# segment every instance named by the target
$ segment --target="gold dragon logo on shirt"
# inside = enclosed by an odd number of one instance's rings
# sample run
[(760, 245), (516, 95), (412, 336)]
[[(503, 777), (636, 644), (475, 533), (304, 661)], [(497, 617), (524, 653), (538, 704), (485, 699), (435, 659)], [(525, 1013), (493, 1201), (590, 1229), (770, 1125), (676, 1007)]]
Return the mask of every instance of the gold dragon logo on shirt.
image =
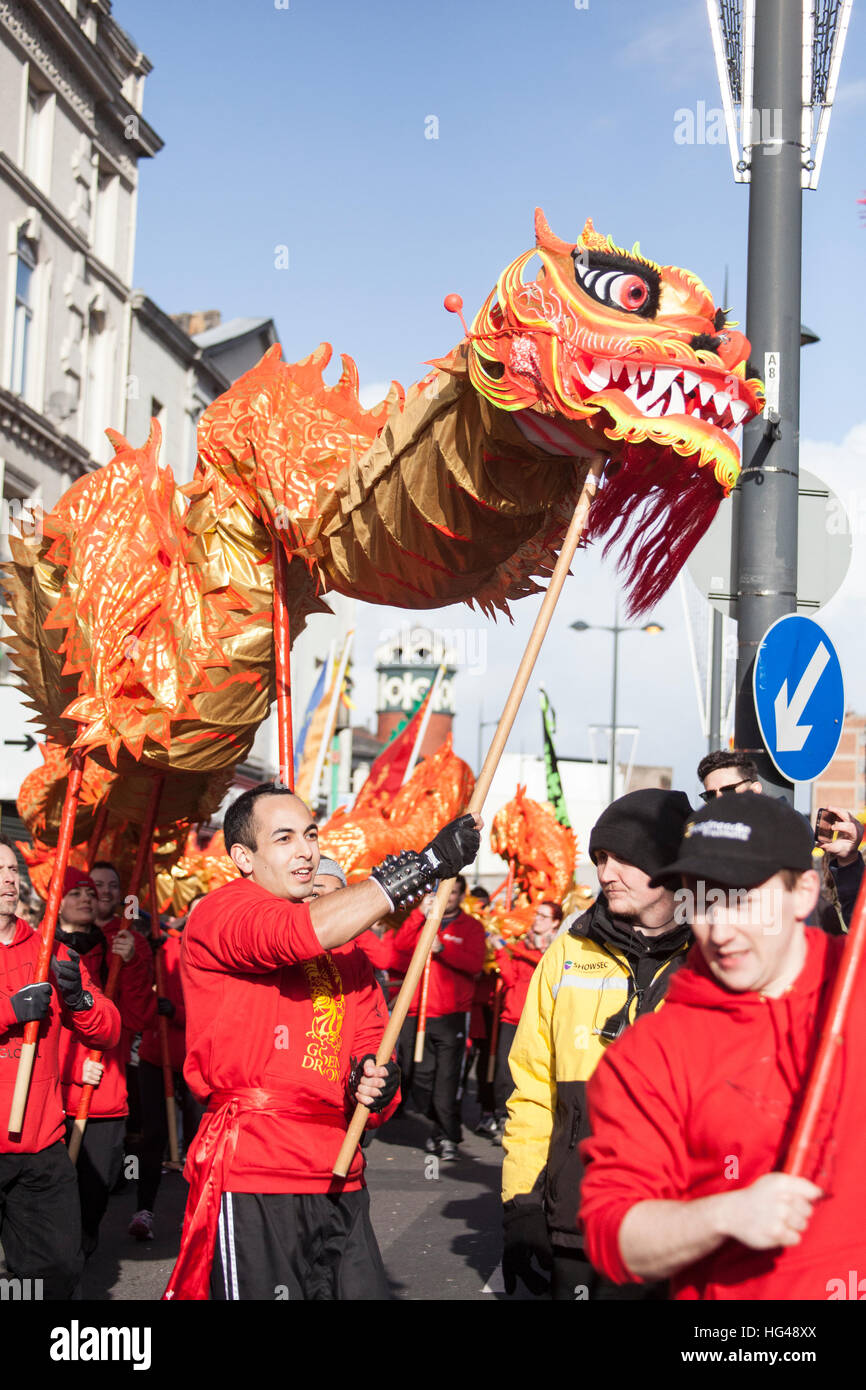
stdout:
[(345, 1006), (341, 976), (331, 956), (327, 954), (301, 962), (307, 981), (313, 1005), (312, 1028), (305, 1033), (309, 1041), (302, 1062), (304, 1068), (314, 1070), (330, 1081), (338, 1083), (341, 1075), (340, 1056), (342, 1045), (342, 1029)]

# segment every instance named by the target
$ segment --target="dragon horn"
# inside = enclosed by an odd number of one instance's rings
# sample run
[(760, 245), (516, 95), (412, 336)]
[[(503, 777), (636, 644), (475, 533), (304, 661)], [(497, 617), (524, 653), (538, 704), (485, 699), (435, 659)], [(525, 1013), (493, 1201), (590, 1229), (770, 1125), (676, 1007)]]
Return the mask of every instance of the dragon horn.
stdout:
[(551, 231), (541, 207), (535, 209), (535, 224), (536, 246), (553, 254), (571, 256), (576, 245), (567, 243), (555, 236)]

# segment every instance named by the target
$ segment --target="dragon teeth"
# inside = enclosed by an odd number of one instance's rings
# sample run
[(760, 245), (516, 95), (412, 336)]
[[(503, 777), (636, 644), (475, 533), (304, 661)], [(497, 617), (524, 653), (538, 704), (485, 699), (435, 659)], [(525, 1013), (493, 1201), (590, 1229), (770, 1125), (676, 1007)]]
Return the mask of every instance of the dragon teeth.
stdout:
[(665, 394), (675, 380), (678, 374), (677, 369), (661, 368), (655, 370), (652, 386), (645, 396), (646, 405), (650, 405)]
[(683, 374), (682, 381), (683, 392), (687, 395), (691, 394), (700, 381), (699, 374), (686, 370)]
[(591, 370), (585, 374), (585, 379), (588, 385), (597, 391), (603, 389), (608, 385), (610, 378), (610, 366), (609, 362), (599, 359), (594, 362)]
[(713, 394), (713, 406), (720, 420), (730, 405), (731, 401), (729, 396), (725, 391), (720, 391)]
[(653, 375), (653, 368), (650, 366), (645, 366), (640, 368), (640, 379), (642, 384), (645, 385), (649, 383)]
[(666, 413), (669, 414), (681, 414), (685, 412), (685, 402), (683, 393), (678, 382), (674, 381), (671, 386), (670, 391), (670, 399)]
[(610, 363), (610, 376), (611, 384), (615, 384), (623, 372), (623, 362), (618, 360), (612, 360)]
[(732, 400), (729, 407), (734, 427), (738, 426), (749, 412), (749, 408), (744, 402), (736, 400)]
[(713, 394), (713, 387), (711, 383), (705, 380), (701, 380), (698, 387), (698, 393), (701, 406), (705, 406)]
[(638, 371), (637, 365), (632, 362), (628, 362), (626, 365), (629, 383), (633, 383), (637, 377)]

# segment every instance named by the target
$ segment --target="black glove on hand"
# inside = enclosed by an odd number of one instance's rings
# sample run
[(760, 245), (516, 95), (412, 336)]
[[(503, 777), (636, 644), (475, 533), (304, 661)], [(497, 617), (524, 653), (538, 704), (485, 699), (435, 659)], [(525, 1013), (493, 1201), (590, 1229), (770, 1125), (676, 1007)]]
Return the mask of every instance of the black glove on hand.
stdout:
[[(386, 1065), (388, 1074), (384, 1079), (383, 1088), (377, 1100), (367, 1106), (371, 1114), (378, 1113), (387, 1107), (396, 1094), (401, 1082), (401, 1070), (395, 1061), (389, 1061)], [(369, 1060), (375, 1063), (376, 1059), (373, 1054), (368, 1054), (359, 1060), (352, 1057), (352, 1065), (348, 1082), (348, 1089), (353, 1101), (358, 1103), (357, 1088), (364, 1075), (364, 1065)]]
[(10, 997), (10, 1002), (18, 1022), (25, 1023), (40, 1020), (46, 1017), (49, 1011), (52, 991), (51, 984), (47, 982), (27, 985)]
[(463, 868), (474, 861), (480, 848), (480, 833), (476, 827), (473, 815), (467, 814), (450, 822), (442, 828), (430, 843), (424, 847), (422, 853), (430, 862), (439, 879), (455, 878)]
[(509, 1296), (515, 1292), (518, 1277), (522, 1279), (530, 1293), (537, 1296), (550, 1290), (550, 1281), (532, 1267), (533, 1257), (544, 1270), (553, 1270), (553, 1253), (545, 1215), (540, 1204), (533, 1203), (519, 1204), (508, 1202), (503, 1209), (504, 1245), (502, 1268), (505, 1291)]
[(176, 1011), (175, 1007), (171, 1000), (165, 997), (158, 997), (157, 1002), (158, 1007), (157, 1012), (159, 1016), (163, 1016), (169, 1018), (174, 1018)]
[(58, 989), (69, 1012), (75, 1012), (91, 1009), (93, 1002), (92, 995), (83, 988), (80, 969), (79, 956), (74, 950), (68, 948), (69, 960), (64, 960), (57, 957), (52, 958), (52, 969)]

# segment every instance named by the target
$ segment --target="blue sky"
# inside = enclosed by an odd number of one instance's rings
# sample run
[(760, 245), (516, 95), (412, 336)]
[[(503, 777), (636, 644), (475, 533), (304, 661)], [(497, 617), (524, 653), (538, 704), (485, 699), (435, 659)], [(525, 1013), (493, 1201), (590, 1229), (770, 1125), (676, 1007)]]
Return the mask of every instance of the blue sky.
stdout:
[[(593, 0), (579, 10), (573, 0), (441, 0), (436, 5), (380, 0), (292, 0), (285, 10), (268, 0), (114, 0), (113, 13), (155, 64), (146, 86), (145, 115), (166, 142), (158, 158), (142, 166), (135, 279), (167, 312), (218, 307), (224, 316), (267, 314), (275, 319), (288, 359), (304, 355), (323, 338), (357, 359), (362, 382), (410, 381), (459, 337), (459, 325), (441, 308), (444, 294), (459, 291), (471, 317), (504, 266), (532, 243), (532, 209), (540, 203), (557, 235), (574, 240), (587, 216), (623, 245), (638, 240), (648, 256), (696, 271), (720, 300), (726, 266), (733, 317), (744, 323), (748, 189), (733, 182), (727, 145), (675, 143), (676, 111), (720, 106), (704, 0)], [(857, 199), (866, 193), (866, 24), (862, 5), (855, 5), (819, 191), (804, 194), (803, 318), (823, 339), (804, 356), (801, 433), (837, 469), (840, 490), (856, 485), (859, 454), (848, 446), (866, 417), (862, 340), (862, 294), (866, 230)], [(560, 711), (563, 751), (588, 754), (585, 725), (604, 721), (609, 697), (609, 638), (564, 633), (573, 617), (612, 621), (613, 572), (595, 558), (580, 556), (566, 590), (563, 614), (541, 672)], [(641, 757), (675, 764), (680, 782), (691, 793), (693, 763), (703, 750), (678, 599), (673, 595), (659, 609), (668, 629), (654, 655), (639, 656), (640, 679), (623, 663), (621, 719), (642, 726)], [(513, 628), (500, 624), (489, 636), (491, 663), (485, 719), (524, 641), (536, 605), (526, 601)], [(468, 677), (457, 747), (474, 760), (479, 682)], [(536, 744), (537, 707), (534, 698), (514, 737), (530, 751)], [(859, 647), (853, 609), (832, 635)], [(865, 670), (856, 667), (848, 702), (863, 709)], [(586, 677), (585, 697), (572, 712), (575, 669)], [(275, 269), (275, 247), (288, 247), (289, 269)], [(673, 707), (669, 682), (674, 671), (682, 673)], [(459, 610), (452, 622), (479, 623)]]

